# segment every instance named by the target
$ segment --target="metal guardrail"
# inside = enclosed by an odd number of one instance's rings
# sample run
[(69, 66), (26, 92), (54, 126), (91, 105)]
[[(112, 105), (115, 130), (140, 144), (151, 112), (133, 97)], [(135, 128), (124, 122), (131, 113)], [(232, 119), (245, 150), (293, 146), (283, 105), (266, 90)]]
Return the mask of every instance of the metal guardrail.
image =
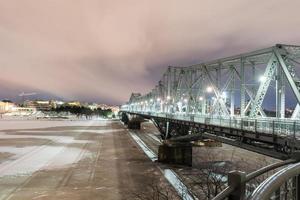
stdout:
[[(275, 199), (273, 200), (287, 199), (300, 200), (300, 151), (296, 151), (291, 155), (291, 159), (272, 164), (255, 171), (248, 174), (240, 171), (233, 171), (228, 174), (228, 180), (227, 187), (212, 200), (222, 200), (226, 199), (231, 200), (240, 200), (245, 199), (258, 200)], [(150, 116), (181, 120), (190, 121), (233, 128), (238, 128), (255, 132), (260, 131), (264, 133), (279, 134), (287, 136), (291, 136), (295, 139), (300, 136), (300, 124), (296, 121), (282, 119), (266, 118), (259, 119), (243, 118), (228, 118), (211, 116), (178, 114), (159, 113), (135, 111), (126, 111)], [(247, 191), (247, 184), (252, 180), (272, 170), (278, 169), (283, 166), (284, 168), (268, 178), (264, 181), (252, 192)], [(281, 198), (282, 195), (287, 195), (287, 192), (281, 192), (280, 187), (285, 184), (286, 191), (292, 190), (292, 198)], [(292, 182), (293, 187), (287, 188), (287, 182)]]
[(239, 117), (231, 117), (217, 116), (207, 115), (178, 113), (174, 114), (158, 112), (149, 112), (133, 110), (125, 110), (123, 111), (133, 112), (146, 115), (158, 117), (162, 117), (172, 119), (182, 120), (195, 122), (202, 123), (224, 127), (234, 128), (254, 132), (259, 132), (264, 133), (271, 134), (284, 137), (288, 137), (292, 139), (300, 139), (300, 120), (281, 119), (268, 117), (269, 118), (251, 118), (247, 117), (243, 118)]
[[(238, 171), (233, 171), (228, 174), (228, 186), (212, 200), (222, 200), (226, 199), (231, 200), (239, 200), (249, 198), (252, 200), (265, 200), (270, 198), (274, 192), (277, 192), (279, 187), (283, 184), (289, 179), (295, 176), (300, 176), (300, 152), (296, 152), (292, 155), (292, 159), (287, 160), (276, 163), (270, 165), (248, 174), (244, 172)], [(267, 179), (257, 187), (255, 191), (252, 193), (250, 197), (247, 197), (246, 184), (250, 181), (263, 174), (272, 170), (276, 169), (288, 165), (289, 165), (273, 175)], [(300, 185), (295, 188), (298, 189), (295, 193), (299, 193)], [(278, 200), (281, 198), (273, 198)], [(300, 200), (300, 196), (299, 198), (296, 200)], [(298, 180), (299, 183), (299, 177)]]
[[(261, 184), (260, 184), (252, 194), (250, 198), (250, 200), (262, 200), (277, 199), (275, 200), (286, 199), (299, 200), (300, 198), (300, 163), (296, 163), (296, 164), (291, 165), (279, 171), (272, 176), (267, 179)], [(283, 191), (280, 189), (283, 184), (285, 188)], [(291, 185), (287, 186), (288, 183), (291, 183)]]

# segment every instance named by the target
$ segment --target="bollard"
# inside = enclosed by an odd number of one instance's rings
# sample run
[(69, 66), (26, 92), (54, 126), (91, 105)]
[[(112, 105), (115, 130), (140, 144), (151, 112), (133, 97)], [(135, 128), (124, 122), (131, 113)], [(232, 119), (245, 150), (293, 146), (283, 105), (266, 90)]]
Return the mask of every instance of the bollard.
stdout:
[(241, 200), (245, 199), (245, 195), (246, 185), (245, 181), (246, 179), (246, 172), (238, 171), (234, 170), (236, 171), (233, 171), (229, 172), (228, 177), (228, 186), (230, 187), (237, 188), (228, 196), (228, 200)]

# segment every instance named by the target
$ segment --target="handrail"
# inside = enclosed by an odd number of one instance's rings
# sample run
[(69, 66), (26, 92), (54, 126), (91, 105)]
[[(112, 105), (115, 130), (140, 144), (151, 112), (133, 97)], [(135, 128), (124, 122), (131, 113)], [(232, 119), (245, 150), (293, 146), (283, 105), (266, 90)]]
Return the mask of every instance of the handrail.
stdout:
[(285, 165), (291, 164), (297, 162), (297, 160), (293, 159), (289, 159), (284, 161), (271, 164), (251, 173), (247, 174), (246, 179), (245, 181), (247, 182), (267, 172), (271, 170), (273, 170), (277, 168), (281, 167)]
[[(298, 150), (292, 154), (292, 158), (287, 160), (271, 164), (248, 174), (244, 172), (235, 171), (228, 173), (228, 186), (221, 192), (217, 196), (212, 199), (215, 200), (222, 200), (226, 198), (233, 199), (237, 199), (241, 198), (246, 195), (246, 183), (263, 174), (269, 171), (288, 165), (298, 162), (296, 165), (299, 166), (298, 170), (298, 175), (300, 174), (300, 152)], [(150, 116), (165, 117), (172, 118), (176, 119), (176, 118), (180, 119), (180, 115), (176, 116), (170, 114), (164, 113), (136, 112), (136, 111), (132, 113), (149, 115)], [(267, 181), (275, 185), (280, 183), (284, 180), (282, 180), (275, 181), (269, 178), (277, 179), (275, 175), (281, 175), (277, 173), (276, 174), (265, 180), (263, 183), (267, 184), (266, 180)], [(261, 184), (254, 192), (262, 192), (258, 195), (264, 195), (262, 194), (266, 189), (262, 189), (258, 190), (259, 188), (263, 188), (268, 185)], [(246, 122), (243, 120), (249, 120), (249, 122), (254, 122), (256, 127), (257, 120), (241, 118), (240, 117), (241, 123)], [(283, 173), (283, 172), (287, 173), (291, 173), (291, 177), (294, 173), (290, 172), (284, 172), (290, 169), (292, 165), (285, 168), (285, 169), (278, 171)], [(182, 119), (186, 120), (186, 117), (193, 116), (191, 115), (185, 116), (183, 115)], [(262, 121), (268, 122), (268, 119), (259, 119)], [(274, 121), (269, 121), (273, 123), (273, 130), (274, 128)], [(281, 122), (286, 123), (283, 119)], [(214, 117), (210, 117), (210, 119), (214, 119)], [(262, 199), (260, 198), (252, 198), (255, 199)], [(205, 118), (206, 120), (205, 116), (200, 116)], [(295, 129), (295, 125), (293, 128)], [(278, 181), (282, 181), (278, 183)], [(259, 191), (262, 190), (263, 192)], [(232, 118), (227, 118), (230, 119)]]
[(257, 200), (257, 199), (261, 200), (265, 200), (269, 199), (276, 190), (284, 183), (290, 179), (296, 176), (299, 176), (300, 174), (300, 163), (296, 163), (296, 164), (291, 165), (279, 171), (272, 176), (267, 179), (256, 188), (252, 194), (250, 198), (252, 200)]
[(228, 186), (226, 188), (215, 197), (211, 200), (222, 200), (226, 198), (232, 193), (234, 192), (235, 188), (236, 187)]
[[(294, 162), (299, 162), (300, 159), (299, 154), (299, 152), (295, 152), (292, 156), (294, 158), (283, 161), (272, 164), (271, 164), (256, 171), (250, 173), (246, 175), (245, 179), (242, 180), (241, 184), (245, 184), (251, 180), (269, 171), (286, 165), (296, 163)], [(239, 186), (240, 185), (231, 185), (229, 184), (224, 190), (215, 197), (214, 196), (213, 200), (222, 200), (230, 196)], [(261, 198), (256, 198), (259, 199)], [(232, 173), (231, 171), (230, 173)]]

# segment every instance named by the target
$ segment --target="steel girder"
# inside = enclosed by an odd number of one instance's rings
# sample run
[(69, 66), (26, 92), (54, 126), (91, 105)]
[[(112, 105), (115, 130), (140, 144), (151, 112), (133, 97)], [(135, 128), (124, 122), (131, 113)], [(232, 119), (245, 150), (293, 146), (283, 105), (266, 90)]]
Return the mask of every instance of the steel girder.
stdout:
[[(272, 47), (234, 56), (203, 63), (186, 67), (176, 67), (170, 66), (164, 74), (158, 85), (152, 91), (145, 95), (138, 95), (132, 96), (127, 104), (122, 107), (130, 110), (148, 112), (161, 112), (174, 114), (178, 113), (187, 114), (212, 115), (249, 117), (253, 118), (260, 117), (269, 117), (265, 112), (264, 101), (269, 90), (275, 92), (276, 108), (276, 117), (285, 118), (285, 87), (287, 82), (296, 98), (297, 104), (296, 108), (293, 114), (293, 118), (298, 118), (300, 114), (300, 81), (298, 78), (296, 64), (300, 65), (300, 46), (279, 44)], [(263, 79), (258, 83), (258, 77), (254, 77), (260, 73), (263, 74)], [(276, 83), (276, 88), (272, 86)]]

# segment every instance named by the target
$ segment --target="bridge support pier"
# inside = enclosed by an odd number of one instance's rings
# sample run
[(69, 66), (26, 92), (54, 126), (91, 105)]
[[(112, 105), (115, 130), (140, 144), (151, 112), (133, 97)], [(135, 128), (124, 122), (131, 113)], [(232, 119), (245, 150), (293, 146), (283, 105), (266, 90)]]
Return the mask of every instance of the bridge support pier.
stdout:
[(128, 129), (140, 129), (141, 127), (141, 122), (137, 121), (128, 121), (127, 125), (128, 127)]
[(122, 112), (121, 115), (121, 120), (126, 126), (128, 124), (129, 120), (129, 119), (126, 113), (124, 112)]
[(126, 126), (127, 124), (128, 129), (140, 129), (141, 127), (141, 123), (145, 121), (144, 118), (141, 117), (137, 115), (132, 115), (125, 112), (122, 112), (121, 115), (120, 119)]
[(176, 164), (183, 165), (192, 166), (192, 145), (189, 143), (175, 143), (173, 144), (164, 144), (160, 146), (159, 145), (158, 157), (158, 161), (164, 163), (172, 164)]

